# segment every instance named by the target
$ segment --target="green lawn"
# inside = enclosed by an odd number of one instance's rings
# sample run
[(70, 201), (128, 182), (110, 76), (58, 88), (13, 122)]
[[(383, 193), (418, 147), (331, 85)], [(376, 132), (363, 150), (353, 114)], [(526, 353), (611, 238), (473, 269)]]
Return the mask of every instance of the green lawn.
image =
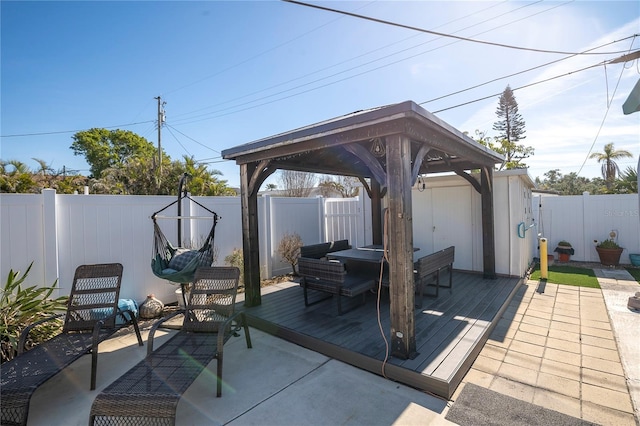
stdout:
[[(547, 282), (551, 283), (569, 285), (593, 288), (600, 288), (596, 276), (592, 269), (560, 265), (553, 265), (548, 268), (548, 277)], [(530, 279), (533, 280), (540, 280), (540, 274), (539, 263), (532, 273)]]
[(640, 268), (630, 267), (626, 267), (628, 268), (625, 268), (633, 277), (640, 285)]

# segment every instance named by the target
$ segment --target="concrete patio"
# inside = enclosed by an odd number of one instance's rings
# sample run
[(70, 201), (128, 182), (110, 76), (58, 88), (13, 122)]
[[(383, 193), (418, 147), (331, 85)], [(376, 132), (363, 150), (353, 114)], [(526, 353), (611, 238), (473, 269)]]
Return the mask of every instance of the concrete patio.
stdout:
[[(222, 398), (215, 398), (214, 382), (208, 374), (201, 375), (183, 397), (178, 407), (177, 424), (201, 425), (234, 424), (322, 425), (351, 424), (365, 425), (453, 424), (445, 419), (446, 413), (465, 383), (469, 382), (595, 423), (606, 425), (638, 425), (640, 396), (639, 347), (635, 334), (640, 327), (640, 314), (626, 310), (626, 299), (640, 288), (625, 270), (596, 270), (602, 290), (545, 284), (543, 293), (537, 282), (529, 281), (513, 301), (451, 401), (446, 401), (329, 358), (252, 328), (253, 349), (247, 349), (242, 337), (230, 341), (225, 347), (224, 387)], [(29, 425), (87, 425), (92, 401), (98, 392), (144, 357), (147, 349), (136, 347), (133, 335), (122, 335), (101, 345), (96, 391), (88, 391), (89, 356), (82, 358), (37, 390), (31, 401)], [(167, 331), (158, 344), (172, 332)]]

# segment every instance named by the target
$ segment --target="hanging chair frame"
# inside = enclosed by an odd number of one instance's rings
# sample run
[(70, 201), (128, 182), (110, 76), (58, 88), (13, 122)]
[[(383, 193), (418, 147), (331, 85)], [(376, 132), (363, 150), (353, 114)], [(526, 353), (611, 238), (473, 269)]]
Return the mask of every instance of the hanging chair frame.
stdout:
[[(161, 209), (152, 214), (151, 218), (153, 222), (154, 230), (154, 237), (153, 256), (151, 265), (153, 271), (156, 276), (181, 285), (183, 299), (186, 304), (185, 285), (192, 281), (195, 273), (195, 269), (202, 264), (203, 259), (213, 259), (215, 229), (220, 216), (215, 212), (189, 196), (186, 187), (183, 192), (183, 183), (189, 175), (185, 173), (181, 179), (179, 189), (178, 198)], [(197, 251), (197, 255), (192, 258), (181, 270), (169, 273), (165, 273), (169, 263), (178, 250), (182, 249), (181, 232), (181, 219), (206, 219), (213, 220), (211, 228), (205, 240), (202, 245)], [(178, 246), (174, 247), (165, 236), (158, 223), (158, 219), (178, 219)], [(211, 216), (183, 216), (181, 211), (182, 201), (187, 199), (205, 210), (211, 214)], [(161, 216), (160, 213), (177, 204), (178, 212), (177, 216)]]

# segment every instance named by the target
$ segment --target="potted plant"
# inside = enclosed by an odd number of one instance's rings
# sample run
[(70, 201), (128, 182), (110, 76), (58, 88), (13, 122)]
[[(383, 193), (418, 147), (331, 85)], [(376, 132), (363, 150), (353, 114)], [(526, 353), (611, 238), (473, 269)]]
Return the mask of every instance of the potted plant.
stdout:
[(554, 251), (558, 253), (558, 260), (561, 262), (567, 262), (570, 260), (570, 256), (574, 254), (574, 250), (571, 244), (565, 240), (561, 240), (557, 245)]
[(624, 249), (617, 244), (613, 239), (608, 239), (601, 242), (594, 240), (596, 244), (595, 248), (598, 253), (600, 260), (600, 264), (607, 266), (618, 266), (619, 264), (620, 257)]

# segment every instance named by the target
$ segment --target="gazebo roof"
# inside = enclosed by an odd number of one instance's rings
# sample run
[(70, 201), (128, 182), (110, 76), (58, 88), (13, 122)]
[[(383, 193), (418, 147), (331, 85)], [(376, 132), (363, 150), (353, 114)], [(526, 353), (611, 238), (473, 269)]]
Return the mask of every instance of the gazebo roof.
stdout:
[(414, 162), (422, 148), (422, 154), (428, 148), (427, 154), (417, 160), (422, 162), (418, 174), (470, 170), (493, 165), (504, 161), (502, 156), (480, 144), (424, 109), (412, 101), (405, 102), (359, 111), (224, 150), (222, 158), (235, 160), (239, 164), (268, 160), (273, 168), (372, 178), (381, 178), (376, 169), (386, 171), (385, 156), (385, 135), (407, 135), (411, 141), (411, 158)]

